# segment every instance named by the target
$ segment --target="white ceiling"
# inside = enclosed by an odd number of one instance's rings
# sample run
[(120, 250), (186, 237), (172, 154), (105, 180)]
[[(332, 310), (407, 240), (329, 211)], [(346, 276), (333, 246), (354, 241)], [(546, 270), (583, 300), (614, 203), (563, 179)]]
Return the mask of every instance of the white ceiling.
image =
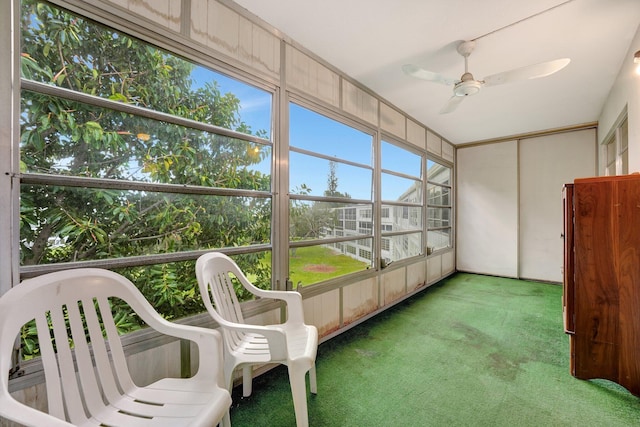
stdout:
[[(234, 0), (239, 4), (343, 72), (455, 144), (459, 144), (575, 125), (596, 121), (640, 23), (640, 0), (303, 0)], [(548, 77), (481, 89), (480, 93), (468, 98), (451, 114), (438, 114), (452, 93), (452, 87), (412, 78), (400, 71), (403, 64), (410, 63), (458, 80), (464, 71), (464, 59), (455, 51), (459, 41), (477, 39), (476, 48), (469, 58), (469, 69), (477, 79), (500, 72), (564, 57), (572, 60), (566, 68)]]

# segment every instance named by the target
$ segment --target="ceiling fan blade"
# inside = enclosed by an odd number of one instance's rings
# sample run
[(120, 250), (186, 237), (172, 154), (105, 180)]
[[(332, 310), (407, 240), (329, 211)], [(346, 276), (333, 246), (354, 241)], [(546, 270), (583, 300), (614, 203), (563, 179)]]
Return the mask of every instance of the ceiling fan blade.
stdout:
[(423, 69), (412, 64), (408, 64), (401, 66), (404, 73), (410, 76), (421, 79), (434, 82), (440, 83), (446, 85), (452, 85), (455, 83), (455, 79), (446, 78), (440, 74)]
[(449, 113), (455, 110), (458, 106), (464, 99), (466, 97), (462, 96), (457, 96), (453, 95), (447, 102), (440, 111), (439, 114), (444, 114)]
[(569, 64), (570, 60), (569, 58), (562, 58), (564, 59), (559, 59), (523, 67), (508, 71), (495, 74), (488, 76), (483, 79), (485, 86), (492, 86), (525, 80), (538, 78), (548, 76), (560, 70)]

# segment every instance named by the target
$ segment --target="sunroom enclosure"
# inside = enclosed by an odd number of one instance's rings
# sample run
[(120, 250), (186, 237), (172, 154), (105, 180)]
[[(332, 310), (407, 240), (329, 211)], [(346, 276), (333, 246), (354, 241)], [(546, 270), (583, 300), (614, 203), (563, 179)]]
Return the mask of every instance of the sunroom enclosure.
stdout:
[[(210, 0), (128, 1), (63, 1), (43, 2), (14, 0), (0, 4), (0, 15), (6, 30), (0, 37), (0, 51), (4, 57), (0, 87), (0, 163), (4, 172), (0, 182), (0, 241), (11, 243), (0, 247), (0, 291), (4, 292), (25, 278), (56, 270), (85, 266), (114, 269), (130, 278), (163, 315), (181, 322), (212, 325), (198, 300), (193, 263), (201, 253), (218, 249), (233, 257), (260, 286), (301, 291), (308, 323), (314, 324), (325, 340), (452, 273), (455, 268), (454, 230), (455, 150), (451, 144), (297, 44), (231, 2)], [(192, 362), (189, 348), (178, 342), (160, 342), (123, 312), (121, 328), (127, 334), (129, 361), (136, 379), (144, 384), (162, 375), (188, 375)], [(12, 388), (24, 399), (43, 405), (37, 346), (26, 346), (22, 375), (12, 380)], [(280, 308), (248, 300), (243, 307), (255, 323), (279, 321)]]

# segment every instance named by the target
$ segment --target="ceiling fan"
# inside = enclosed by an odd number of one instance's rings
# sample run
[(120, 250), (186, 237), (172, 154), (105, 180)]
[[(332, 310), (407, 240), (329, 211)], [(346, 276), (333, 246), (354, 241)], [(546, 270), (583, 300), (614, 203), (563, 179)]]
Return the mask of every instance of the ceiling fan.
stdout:
[(407, 64), (402, 67), (403, 71), (409, 76), (450, 86), (453, 85), (453, 95), (439, 112), (442, 114), (449, 113), (455, 110), (465, 97), (476, 94), (481, 90), (483, 86), (491, 86), (548, 76), (560, 70), (570, 63), (570, 59), (564, 58), (527, 66), (487, 76), (480, 80), (476, 80), (472, 74), (468, 71), (468, 58), (475, 47), (476, 41), (462, 41), (457, 48), (458, 53), (464, 57), (465, 65), (465, 71), (459, 80), (446, 77), (440, 74), (426, 70), (412, 64)]

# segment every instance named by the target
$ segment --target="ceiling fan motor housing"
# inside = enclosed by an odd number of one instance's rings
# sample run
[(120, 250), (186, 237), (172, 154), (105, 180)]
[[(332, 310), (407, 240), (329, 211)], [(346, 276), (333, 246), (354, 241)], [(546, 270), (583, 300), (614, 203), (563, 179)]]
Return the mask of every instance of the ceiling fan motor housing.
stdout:
[(454, 86), (454, 95), (461, 97), (473, 95), (479, 92), (482, 86), (481, 82), (474, 79), (471, 73), (466, 72), (462, 77), (460, 82)]

